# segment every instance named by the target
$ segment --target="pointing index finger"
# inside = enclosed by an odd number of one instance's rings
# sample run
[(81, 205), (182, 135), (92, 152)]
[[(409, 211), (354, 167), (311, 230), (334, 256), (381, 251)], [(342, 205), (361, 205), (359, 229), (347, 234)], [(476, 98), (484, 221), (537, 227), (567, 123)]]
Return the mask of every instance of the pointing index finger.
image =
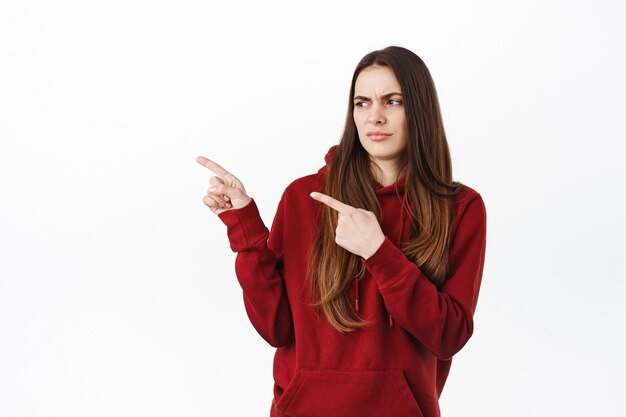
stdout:
[(202, 156), (197, 156), (196, 161), (200, 164), (204, 166), (222, 178), (228, 175), (229, 175), (233, 176), (226, 170), (218, 164), (215, 162), (207, 158)]
[(332, 197), (319, 192), (313, 192), (309, 195), (315, 199), (323, 203), (337, 211), (343, 214), (347, 214), (354, 209), (352, 206), (343, 203), (337, 200)]

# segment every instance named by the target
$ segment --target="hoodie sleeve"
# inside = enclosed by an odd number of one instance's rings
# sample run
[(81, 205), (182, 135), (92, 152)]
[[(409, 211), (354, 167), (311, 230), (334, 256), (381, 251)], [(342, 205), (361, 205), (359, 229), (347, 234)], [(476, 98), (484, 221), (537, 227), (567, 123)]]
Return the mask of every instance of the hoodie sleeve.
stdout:
[(473, 317), (477, 302), (482, 276), (486, 244), (486, 210), (482, 198), (479, 194), (468, 203), (459, 220), (453, 240), (450, 254), (451, 274), (440, 291), (403, 252), (386, 237), (376, 252), (368, 258), (361, 260), (376, 281), (387, 309), (397, 324), (408, 331), (439, 359), (448, 360), (465, 345), (473, 333)]
[(292, 314), (283, 276), (284, 272), (283, 253), (284, 193), (279, 203), (270, 233), (263, 222), (254, 199), (244, 207), (223, 212), (218, 215), (227, 227), (227, 234), (232, 252), (236, 253), (235, 269), (238, 280), (242, 288), (245, 309), (252, 324), (259, 334), (274, 348), (290, 343), (294, 338)]

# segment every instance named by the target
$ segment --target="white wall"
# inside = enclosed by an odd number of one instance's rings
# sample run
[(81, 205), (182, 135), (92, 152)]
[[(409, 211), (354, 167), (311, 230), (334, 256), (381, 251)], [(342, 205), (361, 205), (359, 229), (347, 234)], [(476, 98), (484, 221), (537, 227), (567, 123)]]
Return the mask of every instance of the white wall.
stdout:
[(435, 79), (455, 168), (455, 178), (480, 191), (486, 203), (488, 220), (487, 257), (472, 339), (456, 357), (440, 402), (443, 416), (618, 416), (626, 386), (624, 351), (625, 229), (624, 143), (626, 6), (618, 1), (450, 1), (218, 2), (192, 1), (30, 1), (0, 2), (0, 415), (11, 417), (66, 416), (143, 416), (270, 415), (273, 349), (255, 331), (246, 316), (224, 225), (202, 202), (211, 173), (193, 161), (198, 154), (212, 158), (241, 178), (269, 226), (281, 193), (292, 180), (317, 171), (328, 148), (339, 140), (345, 117), (351, 74), (359, 59), (372, 50), (395, 44), (411, 49), (425, 61)]

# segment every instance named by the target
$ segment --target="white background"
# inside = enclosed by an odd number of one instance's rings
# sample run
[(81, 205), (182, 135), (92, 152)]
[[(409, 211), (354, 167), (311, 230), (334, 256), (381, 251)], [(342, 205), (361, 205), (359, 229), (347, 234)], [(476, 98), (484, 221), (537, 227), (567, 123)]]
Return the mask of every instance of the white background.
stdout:
[(294, 179), (318, 171), (329, 147), (338, 142), (343, 127), (352, 72), (363, 54), (394, 44), (411, 49), (426, 62), (435, 81), (454, 164), (454, 177), (482, 193), (488, 216), (487, 256), (473, 337), (455, 359), (440, 401), (443, 417), (602, 416), (622, 416), (626, 386), (625, 337), (624, 151), (626, 94), (625, 5), (617, 1), (332, 1), (235, 2), (175, 1), (3, 1), (0, 6), (0, 415), (8, 417), (69, 416), (268, 416), (272, 395), (272, 348), (255, 332), (246, 315), (224, 224), (201, 202), (212, 173), (193, 161), (198, 154), (212, 158), (241, 179), (269, 227), (282, 191)]

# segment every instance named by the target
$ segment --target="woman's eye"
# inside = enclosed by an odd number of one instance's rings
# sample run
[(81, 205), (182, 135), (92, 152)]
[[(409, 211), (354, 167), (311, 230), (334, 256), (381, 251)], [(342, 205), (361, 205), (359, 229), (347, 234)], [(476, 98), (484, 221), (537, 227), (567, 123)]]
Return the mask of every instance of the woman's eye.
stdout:
[[(362, 104), (366, 104), (366, 102), (356, 102), (355, 105), (355, 107), (365, 107), (360, 105)], [(401, 100), (397, 100), (391, 99), (393, 100), (389, 100), (389, 102), (397, 102), (399, 106), (400, 104), (401, 106), (402, 102)]]

